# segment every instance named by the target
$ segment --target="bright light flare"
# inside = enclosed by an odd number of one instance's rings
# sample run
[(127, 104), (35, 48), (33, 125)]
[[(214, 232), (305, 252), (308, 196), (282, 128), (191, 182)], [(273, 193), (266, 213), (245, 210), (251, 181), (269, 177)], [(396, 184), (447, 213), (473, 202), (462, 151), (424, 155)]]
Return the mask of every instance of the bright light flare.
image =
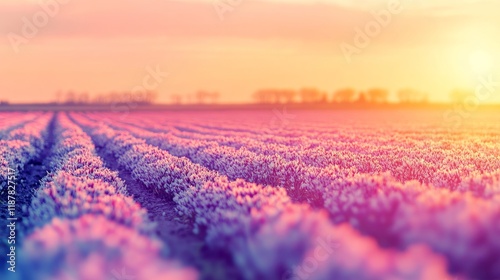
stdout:
[(487, 52), (482, 50), (478, 50), (470, 54), (469, 59), (470, 66), (472, 67), (473, 71), (479, 74), (484, 74), (491, 73), (493, 67), (492, 56)]

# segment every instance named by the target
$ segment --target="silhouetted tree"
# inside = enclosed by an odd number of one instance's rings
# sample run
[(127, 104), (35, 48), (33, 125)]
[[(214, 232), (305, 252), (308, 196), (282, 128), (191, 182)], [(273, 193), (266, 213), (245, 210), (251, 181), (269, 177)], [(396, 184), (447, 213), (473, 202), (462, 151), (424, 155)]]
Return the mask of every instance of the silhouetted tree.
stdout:
[(259, 90), (255, 92), (254, 92), (253, 96), (252, 96), (256, 103), (267, 103), (267, 97), (266, 90)]
[(178, 94), (174, 94), (170, 96), (170, 98), (173, 104), (181, 104), (182, 102), (182, 96)]
[(304, 103), (309, 103), (322, 102), (322, 101), (326, 102), (327, 100), (327, 95), (326, 93), (314, 88), (304, 88), (300, 90), (299, 94), (301, 98), (301, 102)]
[(99, 104), (104, 104), (105, 100), (104, 95), (102, 94), (97, 94), (93, 100), (92, 103)]
[(291, 103), (295, 102), (295, 98), (297, 94), (297, 92), (293, 90), (284, 90), (282, 94), (282, 98), (283, 98), (285, 103)]
[(414, 93), (414, 91), (410, 89), (402, 89), (404, 90), (399, 90), (397, 94), (399, 102), (402, 103), (410, 103), (412, 100)]
[(342, 89), (335, 92), (334, 91), (333, 97), (333, 101), (336, 102), (343, 103), (347, 103), (354, 102), (356, 97), (356, 91), (353, 89), (347, 88), (349, 89)]
[(422, 103), (427, 101), (427, 95), (421, 92), (415, 90), (409, 89), (403, 89), (398, 91), (397, 96), (400, 103)]
[(68, 104), (74, 104), (76, 99), (76, 94), (72, 91), (68, 91), (66, 94), (66, 98), (65, 103)]
[(263, 89), (255, 92), (253, 95), (254, 100), (258, 103), (289, 103), (294, 102), (296, 94), (296, 91), (287, 89)]
[(89, 102), (90, 98), (89, 99), (89, 94), (87, 92), (83, 92), (79, 94), (77, 98), (77, 102), (81, 104), (85, 104)]
[(147, 91), (146, 94), (145, 98), (143, 102), (143, 103), (148, 104), (153, 104), (154, 102), (157, 98), (158, 94), (154, 91)]
[(195, 102), (192, 101), (195, 99), (193, 95), (194, 94), (187, 94), (186, 97), (186, 102), (187, 104), (191, 104)]
[(366, 103), (367, 101), (366, 93), (362, 92), (361, 92), (358, 97), (356, 101), (358, 103)]
[(198, 104), (204, 104), (209, 93), (204, 91), (199, 91), (195, 93), (195, 97), (197, 101)]
[(64, 98), (64, 95), (62, 91), (58, 90), (55, 95), (55, 100), (56, 98), (55, 102), (58, 103), (62, 103)]
[(383, 89), (373, 88), (375, 89), (369, 89), (367, 93), (368, 101), (372, 103), (385, 103), (389, 100), (388, 99), (389, 94), (387, 90)]
[(217, 102), (219, 95), (219, 93), (215, 92), (199, 91), (195, 94), (197, 102), (197, 103), (202, 104), (206, 104), (204, 103), (210, 102), (213, 104)]

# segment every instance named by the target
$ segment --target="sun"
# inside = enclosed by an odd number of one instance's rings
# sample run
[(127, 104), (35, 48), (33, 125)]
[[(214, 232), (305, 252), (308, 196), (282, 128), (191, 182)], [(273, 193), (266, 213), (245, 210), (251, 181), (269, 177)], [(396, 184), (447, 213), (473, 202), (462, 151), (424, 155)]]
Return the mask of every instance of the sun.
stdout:
[(470, 54), (469, 59), (470, 66), (471, 66), (473, 71), (479, 74), (486, 74), (491, 72), (493, 66), (492, 57), (489, 53), (483, 50), (476, 50)]

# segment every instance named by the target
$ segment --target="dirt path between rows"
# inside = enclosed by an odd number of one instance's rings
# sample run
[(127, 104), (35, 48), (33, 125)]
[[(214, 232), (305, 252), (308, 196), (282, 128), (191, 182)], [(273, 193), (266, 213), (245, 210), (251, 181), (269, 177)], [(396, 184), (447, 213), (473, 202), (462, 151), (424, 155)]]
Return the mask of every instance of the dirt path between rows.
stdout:
[(114, 171), (118, 171), (120, 178), (125, 181), (128, 193), (144, 208), (148, 211), (149, 219), (157, 224), (156, 234), (166, 245), (162, 253), (164, 257), (178, 260), (189, 266), (194, 266), (199, 272), (202, 279), (242, 279), (241, 275), (234, 266), (231, 258), (227, 253), (213, 250), (206, 245), (202, 235), (197, 235), (193, 233), (191, 224), (187, 221), (181, 220), (175, 210), (176, 205), (172, 198), (166, 194), (159, 194), (133, 178), (130, 172), (119, 167), (115, 157), (105, 152), (103, 148), (96, 146), (97, 154), (102, 158), (105, 163), (106, 167)]
[[(23, 242), (23, 239), (33, 231), (33, 228), (28, 221), (29, 217), (29, 208), (35, 192), (40, 186), (40, 180), (48, 174), (49, 170), (49, 166), (52, 156), (52, 151), (55, 141), (54, 128), (56, 115), (55, 113), (48, 126), (48, 133), (44, 148), (38, 156), (27, 163), (17, 176), (16, 181), (16, 216), (18, 219), (16, 222), (16, 253), (19, 253)], [(0, 201), (1, 207), (0, 216), (0, 220), (7, 224), (7, 191), (6, 187), (0, 195)], [(6, 243), (8, 234), (6, 225), (2, 225), (0, 231), (2, 242), (0, 242), (0, 252), (7, 252), (8, 244)], [(5, 272), (7, 266), (7, 262), (2, 262), (0, 269)], [(2, 260), (7, 259), (3, 257)]]

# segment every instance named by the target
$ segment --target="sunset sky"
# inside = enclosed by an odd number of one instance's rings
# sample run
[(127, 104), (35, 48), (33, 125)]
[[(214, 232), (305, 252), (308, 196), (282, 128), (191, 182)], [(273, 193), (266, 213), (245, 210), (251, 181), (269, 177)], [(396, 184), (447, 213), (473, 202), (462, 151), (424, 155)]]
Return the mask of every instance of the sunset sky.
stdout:
[[(428, 92), (432, 101), (446, 101), (453, 88), (476, 88), (480, 83), (480, 77), (493, 76), (500, 80), (498, 64), (500, 57), (500, 0), (401, 0), (401, 8), (375, 35), (348, 60), (342, 51), (341, 44), (355, 46), (356, 28), (364, 29), (374, 18), (373, 13), (388, 9), (393, 0), (336, 0), (322, 1), (276, 0), (272, 1), (234, 0), (207, 1), (131, 0), (88, 1), (80, 0), (60, 0), (53, 13), (49, 16), (38, 2), (48, 3), (56, 1), (0, 0), (0, 99), (16, 102), (42, 102), (54, 100), (57, 90), (81, 92), (85, 91), (93, 95), (101, 92), (126, 91), (143, 84), (144, 77), (149, 75), (147, 67), (169, 73), (155, 88), (159, 95), (159, 102), (169, 102), (172, 94), (186, 95), (201, 89), (220, 92), (223, 102), (250, 102), (253, 91), (262, 88), (289, 88), (316, 87), (332, 92), (336, 89), (350, 87), (362, 90), (372, 87), (383, 87), (392, 90), (411, 88)], [(33, 22), (43, 23), (27, 36), (23, 34)], [(490, 101), (500, 101), (500, 90)], [(229, 8), (224, 13), (216, 8)]]

